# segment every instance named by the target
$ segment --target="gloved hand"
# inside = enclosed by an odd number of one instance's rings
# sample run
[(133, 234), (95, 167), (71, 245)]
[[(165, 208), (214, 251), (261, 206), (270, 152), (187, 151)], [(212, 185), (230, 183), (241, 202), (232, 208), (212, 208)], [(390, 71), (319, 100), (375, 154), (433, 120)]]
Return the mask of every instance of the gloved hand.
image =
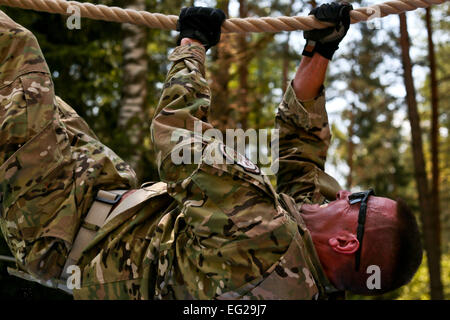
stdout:
[(304, 37), (307, 41), (302, 54), (306, 56), (312, 57), (315, 51), (329, 60), (331, 60), (334, 53), (338, 48), (339, 44), (346, 34), (349, 28), (350, 22), (350, 12), (353, 8), (351, 4), (344, 2), (340, 4), (335, 2), (329, 4), (325, 4), (313, 9), (310, 13), (310, 15), (314, 15), (319, 21), (334, 23), (335, 26), (323, 29), (316, 29), (308, 31), (304, 31)]
[(186, 7), (181, 10), (177, 25), (177, 31), (181, 31), (177, 43), (179, 46), (182, 38), (190, 38), (198, 40), (205, 46), (206, 50), (215, 45), (220, 41), (221, 31), (221, 27), (226, 17), (224, 12), (219, 9), (204, 7)]

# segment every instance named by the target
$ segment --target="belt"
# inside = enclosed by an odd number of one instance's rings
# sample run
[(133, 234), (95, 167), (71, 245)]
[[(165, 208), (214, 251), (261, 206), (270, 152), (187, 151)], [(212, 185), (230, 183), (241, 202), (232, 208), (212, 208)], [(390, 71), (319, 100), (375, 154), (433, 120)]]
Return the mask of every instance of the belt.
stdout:
[(118, 203), (121, 199), (123, 194), (124, 194), (129, 190), (109, 190), (111, 191), (99, 190), (97, 195), (85, 218), (82, 220), (80, 228), (76, 236), (61, 275), (60, 279), (66, 279), (71, 275), (66, 272), (68, 267), (76, 264), (81, 257), (84, 249), (94, 238), (98, 231), (105, 223), (114, 205)]
[(72, 265), (76, 265), (82, 255), (83, 251), (94, 238), (100, 228), (117, 216), (135, 208), (137, 206), (144, 203), (149, 198), (162, 194), (167, 191), (166, 183), (162, 182), (156, 183), (145, 183), (131, 195), (125, 199), (111, 212), (112, 207), (120, 201), (122, 197), (128, 190), (114, 190), (108, 191), (100, 190), (95, 200), (88, 213), (82, 222), (79, 230), (65, 264), (60, 279), (66, 280), (71, 275), (67, 272), (67, 268)]

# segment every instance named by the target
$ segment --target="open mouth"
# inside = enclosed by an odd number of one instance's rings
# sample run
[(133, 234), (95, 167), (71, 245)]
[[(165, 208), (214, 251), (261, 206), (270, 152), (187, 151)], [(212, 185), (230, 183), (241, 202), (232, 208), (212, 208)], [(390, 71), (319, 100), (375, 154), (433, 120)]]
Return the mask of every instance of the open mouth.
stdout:
[(318, 205), (320, 204), (303, 204), (300, 211), (301, 213), (302, 214), (306, 215), (315, 213), (327, 207), (328, 207), (329, 203)]
[(304, 214), (311, 214), (316, 212), (321, 208), (319, 204), (303, 204), (301, 207), (301, 213)]

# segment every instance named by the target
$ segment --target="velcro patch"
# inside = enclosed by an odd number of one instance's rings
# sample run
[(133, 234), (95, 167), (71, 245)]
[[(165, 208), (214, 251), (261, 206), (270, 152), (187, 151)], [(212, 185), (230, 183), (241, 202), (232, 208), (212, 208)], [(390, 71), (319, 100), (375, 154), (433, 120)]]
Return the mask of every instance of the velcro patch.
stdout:
[(242, 154), (238, 153), (233, 149), (221, 143), (219, 149), (222, 153), (225, 159), (234, 164), (236, 164), (243, 168), (246, 171), (255, 174), (260, 174), (261, 172), (258, 166), (256, 165)]

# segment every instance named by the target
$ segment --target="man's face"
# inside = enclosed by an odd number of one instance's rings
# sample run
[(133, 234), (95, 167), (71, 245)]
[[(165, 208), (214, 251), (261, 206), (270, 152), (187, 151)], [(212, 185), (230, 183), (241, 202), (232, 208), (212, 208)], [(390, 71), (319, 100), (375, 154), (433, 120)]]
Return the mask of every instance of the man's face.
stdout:
[[(349, 199), (350, 191), (341, 190), (337, 193), (336, 200), (324, 205), (320, 205), (316, 204), (312, 205), (304, 204), (301, 208), (301, 214), (310, 233), (320, 259), (326, 270), (329, 270), (330, 275), (341, 266), (350, 263), (354, 264), (355, 254), (361, 244), (357, 239), (357, 228), (360, 203), (350, 204)], [(364, 251), (370, 245), (369, 243), (373, 241), (381, 242), (386, 241), (383, 236), (383, 229), (391, 227), (396, 223), (396, 202), (390, 199), (381, 197), (370, 196), (367, 203), (367, 210), (365, 228), (361, 258), (362, 264), (368, 258)]]
[[(307, 225), (312, 227), (312, 231), (330, 235), (344, 231), (356, 234), (357, 224), (360, 206), (360, 203), (350, 204), (349, 199), (350, 191), (342, 190), (336, 194), (336, 200), (324, 205), (312, 204), (314, 205), (303, 204), (301, 208), (301, 213)], [(391, 223), (395, 219), (396, 205), (395, 201), (382, 197), (370, 196), (368, 202), (365, 230), (373, 230)], [(377, 224), (372, 223), (371, 218), (376, 212), (378, 216), (385, 217), (385, 219), (376, 219)], [(386, 220), (384, 224), (382, 220)]]
[(336, 200), (324, 205), (314, 204), (311, 205), (307, 204), (303, 204), (301, 208), (301, 213), (306, 223), (313, 233), (329, 233), (333, 234), (340, 230), (345, 230), (356, 233), (358, 215), (359, 211), (359, 204), (350, 205), (348, 197), (351, 193), (349, 191), (341, 190), (336, 194)]

